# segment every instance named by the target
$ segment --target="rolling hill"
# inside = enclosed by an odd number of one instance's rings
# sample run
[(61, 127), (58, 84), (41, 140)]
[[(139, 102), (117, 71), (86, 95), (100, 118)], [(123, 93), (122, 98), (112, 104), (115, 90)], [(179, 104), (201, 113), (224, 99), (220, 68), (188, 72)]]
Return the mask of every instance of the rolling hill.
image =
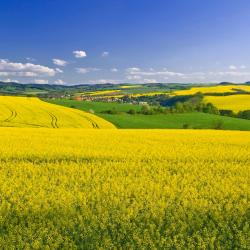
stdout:
[(202, 87), (195, 87), (189, 88), (191, 89), (176, 91), (172, 93), (175, 95), (193, 95), (197, 93), (201, 93), (206, 94), (215, 93), (219, 94), (228, 93), (236, 93), (240, 91), (241, 92), (250, 92), (250, 86), (248, 85), (243, 85), (237, 84), (239, 85), (234, 84), (236, 85), (221, 85), (211, 86), (213, 85)]
[(217, 108), (222, 109), (231, 110), (235, 112), (246, 110), (250, 110), (250, 95), (239, 94), (239, 95), (220, 96), (206, 96), (205, 99), (206, 102), (210, 102), (214, 104)]
[[(79, 101), (60, 99), (56, 99), (54, 100), (48, 100), (52, 103), (69, 107), (74, 107), (77, 109), (85, 111), (93, 110), (95, 114), (105, 119), (114, 124), (117, 128), (128, 129), (146, 129), (150, 128), (155, 129), (167, 129), (180, 129), (184, 127), (196, 129), (213, 129), (238, 130), (250, 130), (250, 120), (247, 120), (236, 118), (216, 115), (212, 114), (196, 112), (190, 113), (161, 114), (151, 115), (145, 115), (139, 114), (131, 115), (124, 113), (131, 109), (138, 111), (141, 109), (141, 105), (121, 104), (116, 103), (94, 102)], [(102, 112), (109, 109), (115, 109), (119, 114), (108, 114)]]
[(101, 118), (83, 111), (73, 109), (56, 105), (41, 101), (40, 99), (31, 97), (0, 96), (0, 127), (31, 127), (66, 128), (115, 128), (115, 126), (105, 120)]

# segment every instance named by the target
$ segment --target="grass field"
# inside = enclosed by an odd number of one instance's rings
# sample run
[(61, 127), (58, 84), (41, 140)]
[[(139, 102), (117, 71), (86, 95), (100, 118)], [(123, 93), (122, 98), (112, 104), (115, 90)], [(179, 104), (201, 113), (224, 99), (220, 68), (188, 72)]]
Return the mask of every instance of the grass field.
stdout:
[(0, 249), (7, 249), (247, 249), (249, 245), (249, 223), (250, 219), (249, 208), (250, 132), (179, 130), (124, 130), (38, 129), (0, 128)]
[(191, 113), (160, 115), (126, 115), (128, 114), (114, 115), (104, 114), (100, 116), (116, 125), (119, 128), (162, 128), (174, 129), (183, 128), (183, 126), (188, 125), (188, 128), (201, 129), (213, 129), (218, 128), (218, 123), (221, 129), (230, 130), (250, 130), (250, 120), (246, 120), (242, 119), (228, 117), (196, 112), (197, 113)]
[(121, 103), (107, 102), (97, 102), (79, 101), (63, 99), (57, 99), (55, 100), (47, 100), (51, 103), (68, 107), (72, 107), (85, 111), (93, 110), (96, 113), (101, 113), (102, 111), (111, 110), (115, 108), (118, 112), (126, 112), (131, 109), (138, 111), (141, 109), (141, 106), (139, 105), (125, 104)]
[(50, 102), (54, 103), (67, 106), (69, 107), (73, 106), (81, 110), (87, 111), (91, 109), (95, 111), (97, 115), (109, 121), (119, 128), (172, 128), (170, 129), (179, 128), (183, 128), (184, 125), (188, 125), (189, 128), (209, 129), (217, 127), (220, 122), (221, 126), (221, 129), (238, 130), (250, 130), (250, 120), (247, 120), (216, 115), (201, 113), (196, 112), (196, 113), (171, 114), (165, 115), (137, 115), (119, 114), (115, 115), (103, 114), (100, 111), (111, 110), (114, 108), (119, 112), (125, 112), (132, 108), (133, 109), (138, 110), (142, 109), (140, 105), (121, 104), (114, 103), (96, 102), (84, 102), (68, 100), (61, 100), (53, 100)]
[(91, 114), (82, 111), (48, 103), (42, 101), (37, 98), (24, 97), (4, 96), (0, 96), (0, 127), (36, 127), (71, 128), (115, 128), (112, 124), (101, 118)]
[(186, 90), (182, 90), (173, 92), (173, 94), (178, 95), (191, 95), (195, 94), (199, 92), (204, 93), (222, 93), (237, 92), (237, 90), (241, 90), (243, 91), (250, 92), (250, 86), (248, 85), (217, 85), (219, 86), (214, 86), (198, 87), (194, 87), (190, 89)]
[(241, 95), (220, 96), (206, 96), (205, 99), (206, 102), (210, 102), (214, 104), (217, 108), (222, 109), (232, 110), (236, 112), (244, 110), (250, 110), (250, 95), (245, 95), (239, 94)]

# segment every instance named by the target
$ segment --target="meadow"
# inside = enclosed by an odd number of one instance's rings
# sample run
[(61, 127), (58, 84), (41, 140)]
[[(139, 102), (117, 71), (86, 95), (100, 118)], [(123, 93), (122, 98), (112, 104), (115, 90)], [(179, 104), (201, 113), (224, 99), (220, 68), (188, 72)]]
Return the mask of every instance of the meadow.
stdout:
[(43, 127), (64, 128), (115, 128), (112, 124), (105, 120), (92, 114), (82, 111), (48, 103), (44, 102), (37, 98), (33, 97), (0, 96), (0, 127), (35, 127), (39, 128)]
[(192, 113), (172, 114), (166, 114), (145, 115), (137, 114), (139, 115), (119, 114), (115, 115), (105, 114), (100, 114), (100, 116), (109, 121), (113, 123), (117, 128), (126, 129), (181, 129), (185, 128), (190, 129), (212, 129), (235, 130), (243, 130), (250, 131), (250, 120), (229, 117), (210, 114), (197, 112)]
[(26, 128), (0, 128), (0, 249), (7, 249), (248, 249), (250, 236), (249, 223), (250, 219), (249, 198), (250, 136), (249, 132), (184, 130), (106, 130)]

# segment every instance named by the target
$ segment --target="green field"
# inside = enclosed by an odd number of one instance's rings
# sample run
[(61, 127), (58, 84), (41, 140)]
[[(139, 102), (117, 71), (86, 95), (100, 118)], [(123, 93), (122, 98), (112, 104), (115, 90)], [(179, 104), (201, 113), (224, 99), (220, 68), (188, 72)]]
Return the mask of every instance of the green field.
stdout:
[(70, 107), (74, 106), (76, 108), (81, 110), (88, 111), (91, 109), (95, 111), (96, 115), (97, 115), (109, 121), (119, 128), (156, 128), (172, 128), (170, 129), (179, 128), (183, 128), (185, 125), (187, 128), (202, 129), (211, 129), (218, 128), (216, 129), (237, 130), (250, 130), (250, 120), (247, 120), (229, 117), (210, 114), (194, 112), (196, 113), (169, 114), (145, 115), (138, 114), (132, 115), (122, 113), (113, 115), (100, 113), (103, 111), (108, 110), (115, 108), (119, 112), (125, 112), (132, 108), (136, 110), (140, 110), (141, 106), (137, 105), (123, 104), (112, 103), (96, 102), (84, 102), (69, 100), (54, 100), (50, 102), (57, 104)]
[(111, 110), (115, 108), (118, 112), (126, 112), (131, 109), (138, 111), (142, 108), (141, 107), (140, 105), (136, 105), (119, 103), (109, 102), (111, 103), (105, 102), (97, 102), (79, 101), (63, 99), (57, 99), (53, 100), (47, 100), (51, 103), (69, 107), (73, 107), (84, 111), (88, 111), (92, 110), (96, 113), (101, 113), (102, 111)]
[(114, 115), (105, 114), (99, 115), (102, 117), (113, 123), (116, 127), (121, 128), (165, 128), (174, 129), (183, 128), (186, 124), (188, 128), (201, 129), (211, 129), (218, 128), (228, 130), (250, 130), (250, 120), (241, 119), (215, 115), (195, 112), (197, 113), (170, 114), (166, 115), (162, 114), (152, 115), (130, 115), (126, 114)]

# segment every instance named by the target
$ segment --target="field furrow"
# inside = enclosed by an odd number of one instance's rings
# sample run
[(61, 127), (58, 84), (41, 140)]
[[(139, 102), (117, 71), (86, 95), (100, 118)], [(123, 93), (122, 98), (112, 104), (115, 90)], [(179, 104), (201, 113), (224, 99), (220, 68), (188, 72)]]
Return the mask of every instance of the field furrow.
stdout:
[(83, 111), (76, 110), (69, 108), (56, 105), (41, 101), (37, 98), (22, 97), (4, 96), (0, 96), (0, 127), (41, 127), (64, 128), (115, 128), (115, 126), (107, 121), (101, 118)]

